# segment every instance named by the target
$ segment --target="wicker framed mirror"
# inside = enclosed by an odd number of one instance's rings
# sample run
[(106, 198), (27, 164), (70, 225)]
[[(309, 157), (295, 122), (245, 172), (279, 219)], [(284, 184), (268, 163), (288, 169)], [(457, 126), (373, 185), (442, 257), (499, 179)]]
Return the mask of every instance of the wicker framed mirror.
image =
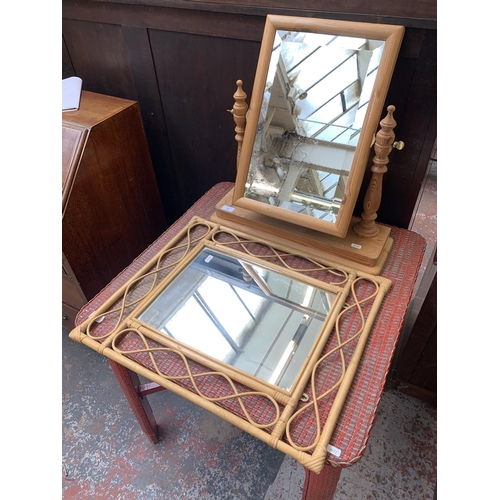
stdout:
[[(170, 243), (133, 276), (86, 321), (72, 331), (69, 337), (94, 349), (111, 359), (209, 410), (293, 457), (312, 470), (319, 472), (324, 464), (327, 446), (348, 391), (380, 305), (391, 281), (318, 259), (313, 255), (299, 255), (291, 248), (270, 243), (253, 235), (231, 229), (196, 217)], [(331, 406), (326, 422), (318, 422), (308, 447), (295, 445), (294, 435), (303, 424), (304, 415), (315, 414), (319, 403)], [(328, 373), (327, 383), (316, 384), (316, 373)]]
[(266, 22), (241, 151), (232, 202), (234, 206), (334, 236), (342, 238), (346, 236), (367, 165), (371, 145), (377, 128), (405, 29), (399, 26), (268, 15)]

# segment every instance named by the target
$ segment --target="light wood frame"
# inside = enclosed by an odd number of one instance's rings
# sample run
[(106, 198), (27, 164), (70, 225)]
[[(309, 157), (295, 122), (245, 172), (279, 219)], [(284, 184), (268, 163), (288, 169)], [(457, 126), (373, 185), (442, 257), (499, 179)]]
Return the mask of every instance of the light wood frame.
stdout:
[[(300, 226), (341, 238), (347, 235), (369, 157), (370, 149), (380, 118), (404, 32), (404, 27), (400, 26), (351, 22), (309, 18), (268, 15), (266, 21), (247, 120), (244, 138), (242, 144), (232, 202), (233, 205)], [(343, 201), (335, 222), (330, 222), (246, 198), (244, 194), (258, 122), (276, 30), (286, 30), (360, 37), (379, 40), (384, 40), (385, 44), (377, 75), (357, 146), (347, 184)]]
[[(371, 275), (318, 259), (313, 255), (301, 255), (289, 247), (269, 243), (250, 234), (238, 231), (195, 217), (169, 244), (136, 273), (86, 320), (69, 334), (72, 339), (84, 344), (116, 362), (199, 405), (294, 458), (310, 470), (319, 473), (324, 466), (329, 442), (381, 303), (391, 284), (386, 278)], [(138, 316), (154, 299), (191, 261), (202, 249), (207, 247), (236, 256), (240, 256), (322, 289), (337, 293), (337, 297), (318, 337), (291, 390), (286, 391), (230, 366), (164, 335), (138, 320)], [(300, 446), (293, 441), (293, 422), (307, 411), (313, 412), (316, 423), (316, 433), (310, 445)], [(275, 418), (269, 422), (254, 421), (243, 400), (248, 396), (263, 398), (276, 409)], [(232, 393), (219, 397), (208, 396), (199, 388), (198, 381), (203, 376), (220, 377)], [(161, 351), (180, 357), (187, 372), (185, 376), (169, 375), (166, 368), (160, 369), (155, 357)], [(332, 380), (327, 380), (327, 390), (316, 388), (315, 377), (322, 364), (332, 362), (333, 355), (339, 356), (342, 362)], [(342, 318), (349, 314), (356, 314), (356, 329), (343, 338), (341, 330)], [(318, 404), (324, 398), (334, 398), (326, 422), (320, 423)], [(123, 350), (120, 341), (123, 335), (134, 335), (142, 347), (131, 350)], [(245, 417), (238, 416), (219, 404), (229, 399), (236, 400)], [(368, 284), (370, 291), (367, 296), (357, 297), (356, 290), (360, 283)], [(137, 354), (146, 356), (151, 365), (150, 369), (132, 358)], [(178, 383), (182, 379), (189, 379), (195, 390), (189, 390)], [(202, 373), (191, 368), (193, 362), (208, 368)], [(333, 348), (325, 349), (333, 335), (336, 343)], [(254, 254), (252, 250), (256, 246), (266, 251)], [(240, 384), (244, 384), (250, 389), (242, 391)]]

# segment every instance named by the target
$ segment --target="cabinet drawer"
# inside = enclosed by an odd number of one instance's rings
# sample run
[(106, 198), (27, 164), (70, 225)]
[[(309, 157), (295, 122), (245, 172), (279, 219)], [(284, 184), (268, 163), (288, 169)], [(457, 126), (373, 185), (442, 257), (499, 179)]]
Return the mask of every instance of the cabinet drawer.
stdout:
[(66, 328), (72, 330), (75, 326), (75, 322), (76, 316), (79, 310), (72, 307), (68, 305), (63, 302), (62, 305), (62, 326)]
[[(63, 307), (66, 306), (75, 311), (72, 313), (73, 317), (80, 308), (87, 302), (87, 300), (76, 279), (69, 263), (63, 253), (62, 258), (62, 295)], [(64, 311), (63, 314), (63, 324), (65, 324), (64, 317)]]
[(75, 283), (71, 276), (63, 275), (62, 278), (62, 298), (65, 303), (75, 308), (79, 309), (87, 302), (77, 283)]

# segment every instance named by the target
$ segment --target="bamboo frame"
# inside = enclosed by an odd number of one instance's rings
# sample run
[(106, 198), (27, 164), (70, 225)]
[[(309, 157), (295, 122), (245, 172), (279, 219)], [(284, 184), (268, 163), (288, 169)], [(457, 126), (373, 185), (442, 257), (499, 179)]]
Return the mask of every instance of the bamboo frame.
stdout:
[[(364, 273), (316, 258), (313, 254), (303, 255), (284, 245), (276, 245), (246, 233), (233, 230), (194, 216), (189, 224), (127, 282), (88, 319), (70, 333), (70, 338), (86, 345), (114, 361), (208, 410), (294, 458), (310, 470), (319, 473), (325, 462), (328, 444), (351, 384), (378, 310), (391, 282), (385, 278)], [(203, 248), (212, 248), (224, 253), (264, 265), (284, 275), (327, 291), (333, 291), (337, 296), (318, 336), (290, 391), (286, 391), (217, 360), (159, 332), (136, 318), (182, 271)], [(312, 411), (316, 422), (315, 437), (307, 447), (294, 442), (293, 431), (294, 422), (306, 411)], [(335, 355), (340, 356), (340, 375), (328, 382), (328, 388), (318, 393), (315, 380), (323, 362), (331, 362)], [(274, 418), (268, 417), (266, 421), (255, 420), (246, 404), (247, 397), (257, 398), (274, 408)], [(215, 377), (227, 387), (223, 395), (215, 397), (205, 393), (200, 384), (204, 377)], [(159, 355), (176, 356), (185, 369), (183, 373), (168, 374), (168, 366), (160, 368)], [(346, 315), (355, 314), (359, 325), (356, 332), (342, 339), (341, 324)], [(322, 426), (318, 406), (320, 401), (333, 395), (334, 399), (325, 423)], [(357, 285), (367, 282), (373, 291), (360, 299), (356, 294)], [(220, 405), (234, 399), (238, 405), (241, 416)], [(134, 355), (145, 355), (151, 367), (130, 358)], [(133, 337), (133, 349), (121, 344), (121, 340), (128, 336)], [(310, 401), (304, 405), (299, 402), (305, 392), (310, 393)], [(266, 249), (257, 255), (251, 251), (255, 247)], [(333, 334), (337, 342), (332, 347), (329, 343)], [(188, 382), (193, 386), (191, 390), (183, 386)], [(102, 323), (112, 323), (103, 329)], [(135, 298), (138, 289), (141, 295)]]
[[(268, 15), (266, 21), (247, 120), (238, 167), (232, 202), (235, 206), (335, 236), (344, 238), (347, 234), (368, 161), (372, 139), (376, 131), (404, 33), (404, 27), (399, 26), (307, 18)], [(246, 198), (244, 194), (258, 123), (275, 34), (277, 30), (287, 30), (361, 37), (379, 40), (384, 40), (385, 44), (376, 79), (358, 142), (346, 188), (344, 198), (335, 222), (330, 222)]]

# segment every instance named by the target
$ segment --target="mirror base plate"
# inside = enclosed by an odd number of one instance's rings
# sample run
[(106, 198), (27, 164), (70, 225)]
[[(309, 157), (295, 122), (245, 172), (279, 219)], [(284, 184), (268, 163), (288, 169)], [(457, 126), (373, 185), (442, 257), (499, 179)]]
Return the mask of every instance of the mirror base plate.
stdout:
[(232, 205), (233, 190), (224, 196), (216, 206), (216, 211), (211, 218), (212, 221), (231, 228), (249, 232), (256, 235), (261, 235), (271, 242), (283, 244), (297, 251), (303, 251), (331, 261), (333, 255), (338, 263), (347, 266), (376, 275), (380, 273), (393, 242), (390, 236), (390, 227), (378, 224), (379, 231), (378, 235), (372, 238), (364, 238), (356, 235), (352, 228), (360, 219), (355, 217), (352, 218), (346, 237), (340, 238), (269, 217), (243, 208)]

